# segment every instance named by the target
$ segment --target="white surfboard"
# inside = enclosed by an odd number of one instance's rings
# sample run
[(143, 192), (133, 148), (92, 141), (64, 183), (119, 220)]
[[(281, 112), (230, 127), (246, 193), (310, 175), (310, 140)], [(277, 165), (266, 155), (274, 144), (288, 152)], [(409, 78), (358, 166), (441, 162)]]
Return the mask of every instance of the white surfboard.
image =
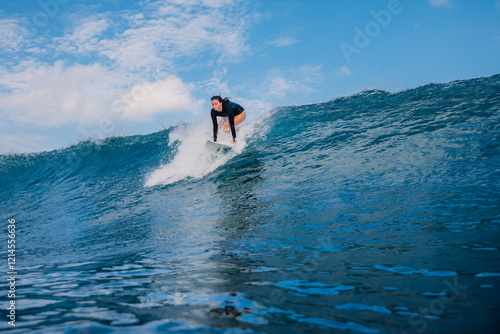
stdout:
[(207, 140), (206, 144), (204, 144), (208, 147), (211, 147), (217, 149), (231, 149), (234, 147), (230, 144), (228, 144), (217, 142), (215, 142), (211, 140)]

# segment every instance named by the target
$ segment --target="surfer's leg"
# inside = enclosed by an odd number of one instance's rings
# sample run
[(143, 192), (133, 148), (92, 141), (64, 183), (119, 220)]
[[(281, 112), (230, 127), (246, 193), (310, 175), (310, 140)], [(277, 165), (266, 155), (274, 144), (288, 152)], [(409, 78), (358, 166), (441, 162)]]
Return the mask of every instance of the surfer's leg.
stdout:
[[(227, 117), (225, 117), (219, 122), (219, 126), (224, 132), (229, 133), (231, 131), (229, 122)], [(241, 123), (246, 119), (246, 115), (245, 111), (241, 111), (243, 112), (235, 116), (234, 117), (234, 122), (235, 126)]]
[[(243, 112), (235, 116), (234, 117), (234, 122), (235, 126), (241, 123), (245, 120), (246, 116), (246, 115), (245, 111), (241, 111)], [(229, 122), (227, 122), (223, 127), (223, 131), (227, 133), (231, 133), (229, 132), (231, 131)]]

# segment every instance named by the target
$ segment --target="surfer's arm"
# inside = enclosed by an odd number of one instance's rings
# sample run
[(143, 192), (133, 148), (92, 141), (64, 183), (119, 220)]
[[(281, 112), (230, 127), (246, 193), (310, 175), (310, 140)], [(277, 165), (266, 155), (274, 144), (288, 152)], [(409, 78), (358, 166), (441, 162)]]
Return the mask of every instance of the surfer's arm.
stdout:
[(228, 109), (227, 113), (230, 126), (233, 139), (233, 142), (237, 141), (236, 140), (236, 132), (234, 118), (234, 111), (231, 105), (229, 103), (228, 105)]
[(213, 125), (213, 139), (215, 143), (217, 141), (217, 137), (218, 127), (217, 121), (215, 113), (216, 112), (212, 109), (211, 113), (211, 117)]

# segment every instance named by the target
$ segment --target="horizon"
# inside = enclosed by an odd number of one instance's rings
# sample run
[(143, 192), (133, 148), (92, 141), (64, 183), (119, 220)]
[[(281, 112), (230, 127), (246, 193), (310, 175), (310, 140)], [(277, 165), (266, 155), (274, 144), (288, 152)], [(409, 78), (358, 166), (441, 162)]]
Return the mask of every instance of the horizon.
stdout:
[(319, 1), (311, 4), (302, 2), (258, 1), (251, 4), (236, 0), (206, 0), (198, 4), (188, 1), (91, 2), (63, 0), (24, 1), (1, 4), (0, 19), (4, 32), (0, 39), (2, 62), (0, 66), (0, 111), (3, 117), (0, 123), (0, 154), (41, 152), (67, 147), (82, 140), (153, 133), (181, 122), (209, 119), (210, 97), (214, 95), (232, 96), (232, 100), (244, 106), (253, 118), (278, 106), (320, 103), (374, 89), (396, 92), (417, 88), (432, 83), (444, 83), (492, 76), (500, 73), (500, 0), (473, 3), (457, 0), (430, 0), (419, 2), (408, 0), (365, 1), (356, 3)]

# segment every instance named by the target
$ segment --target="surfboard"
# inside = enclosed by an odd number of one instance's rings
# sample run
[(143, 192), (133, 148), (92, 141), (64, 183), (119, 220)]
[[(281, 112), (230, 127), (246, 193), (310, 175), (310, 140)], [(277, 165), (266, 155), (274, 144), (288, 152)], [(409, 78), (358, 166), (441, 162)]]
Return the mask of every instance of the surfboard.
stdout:
[(229, 150), (227, 149), (232, 149), (232, 145), (231, 144), (227, 144), (218, 142), (210, 141), (212, 140), (207, 140), (206, 144), (204, 144), (208, 147), (212, 147), (210, 148)]

